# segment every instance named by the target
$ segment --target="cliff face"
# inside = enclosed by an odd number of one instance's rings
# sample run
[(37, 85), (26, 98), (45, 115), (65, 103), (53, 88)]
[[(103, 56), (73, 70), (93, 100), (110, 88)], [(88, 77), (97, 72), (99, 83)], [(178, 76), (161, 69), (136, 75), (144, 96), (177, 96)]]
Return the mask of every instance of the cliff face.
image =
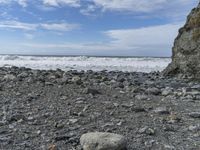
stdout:
[(200, 2), (197, 7), (193, 9), (187, 18), (186, 25), (185, 23), (184, 27), (179, 30), (179, 33), (174, 43), (172, 59), (172, 63), (163, 71), (164, 75), (177, 76), (181, 77), (186, 76), (188, 76), (196, 79), (200, 79)]

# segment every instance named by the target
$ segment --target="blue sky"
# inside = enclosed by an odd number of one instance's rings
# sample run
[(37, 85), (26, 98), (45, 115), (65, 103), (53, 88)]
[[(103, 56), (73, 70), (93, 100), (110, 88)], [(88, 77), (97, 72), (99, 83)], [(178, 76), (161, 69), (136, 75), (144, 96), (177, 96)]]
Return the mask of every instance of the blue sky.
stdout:
[(0, 54), (19, 54), (42, 55), (100, 55), (139, 56), (171, 56), (171, 49), (174, 39), (177, 35), (179, 28), (184, 25), (187, 16), (191, 9), (197, 5), (198, 0), (115, 0), (0, 0)]

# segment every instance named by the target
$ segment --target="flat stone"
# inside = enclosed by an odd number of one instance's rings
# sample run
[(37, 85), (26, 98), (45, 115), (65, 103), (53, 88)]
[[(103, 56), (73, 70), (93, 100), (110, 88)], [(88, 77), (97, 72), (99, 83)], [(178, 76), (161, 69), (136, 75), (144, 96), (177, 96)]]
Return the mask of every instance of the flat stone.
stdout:
[(86, 88), (85, 91), (86, 94), (93, 94), (91, 95), (101, 94), (98, 90), (90, 88)]
[(146, 91), (148, 94), (157, 95), (161, 94), (161, 90), (157, 88), (148, 88)]
[(200, 118), (200, 112), (193, 112), (189, 114), (190, 117), (195, 118)]
[(148, 96), (146, 95), (136, 95), (135, 98), (139, 100), (148, 100)]
[(6, 74), (8, 75), (5, 75), (3, 79), (6, 80), (12, 80), (16, 79), (16, 76), (15, 76), (11, 74)]
[(88, 133), (81, 136), (80, 141), (81, 145), (83, 149), (84, 150), (127, 150), (126, 146), (127, 144), (126, 139), (122, 136), (117, 134), (109, 133), (99, 132), (95, 132), (93, 133)]
[(169, 114), (170, 113), (167, 108), (168, 107), (159, 107), (155, 109), (154, 112), (160, 114)]
[(167, 96), (171, 94), (172, 94), (172, 90), (169, 88), (167, 88), (162, 91), (162, 96)]
[(78, 76), (74, 76), (71, 81), (74, 83), (78, 85), (82, 84), (81, 78)]

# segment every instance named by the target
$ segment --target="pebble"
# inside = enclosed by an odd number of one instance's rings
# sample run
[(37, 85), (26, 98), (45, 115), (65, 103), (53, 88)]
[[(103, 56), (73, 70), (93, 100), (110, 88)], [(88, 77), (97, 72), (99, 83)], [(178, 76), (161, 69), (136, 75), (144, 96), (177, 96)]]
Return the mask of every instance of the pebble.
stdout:
[(200, 131), (200, 124), (196, 125), (191, 125), (188, 127), (189, 131), (196, 131), (194, 132)]
[(171, 94), (172, 94), (172, 89), (168, 88), (164, 89), (162, 92), (162, 96), (167, 96)]
[(12, 75), (13, 74), (8, 74), (4, 76), (3, 79), (6, 80), (12, 80), (16, 79), (16, 76)]
[(161, 90), (157, 88), (149, 88), (145, 91), (149, 94), (156, 95), (160, 95), (161, 94)]
[(90, 94), (94, 95), (101, 94), (98, 90), (90, 88), (86, 88), (85, 90), (85, 94)]
[(189, 116), (193, 118), (200, 118), (200, 112), (191, 112), (193, 113), (189, 113)]
[(143, 134), (150, 135), (154, 135), (155, 134), (155, 130), (151, 128), (146, 126), (147, 127), (144, 127), (140, 129), (139, 129), (138, 133)]
[(148, 100), (148, 96), (146, 95), (136, 95), (135, 98), (139, 100)]
[(82, 83), (82, 81), (80, 77), (78, 76), (74, 76), (71, 81), (76, 84), (79, 85), (83, 84)]
[(159, 107), (155, 109), (154, 112), (160, 114), (169, 114), (170, 113), (167, 108), (168, 107)]
[(78, 119), (69, 119), (69, 122), (73, 124), (77, 123), (78, 121)]

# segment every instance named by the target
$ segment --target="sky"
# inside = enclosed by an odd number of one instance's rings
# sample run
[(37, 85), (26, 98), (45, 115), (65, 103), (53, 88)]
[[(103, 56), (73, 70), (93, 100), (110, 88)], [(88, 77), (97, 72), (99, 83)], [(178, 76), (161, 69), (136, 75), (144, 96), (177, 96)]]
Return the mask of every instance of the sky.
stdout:
[(0, 54), (12, 54), (35, 55), (85, 55), (108, 56), (149, 56), (166, 57), (171, 56), (173, 42), (178, 33), (178, 29), (184, 25), (187, 16), (191, 10), (196, 6), (199, 0), (0, 0)]

